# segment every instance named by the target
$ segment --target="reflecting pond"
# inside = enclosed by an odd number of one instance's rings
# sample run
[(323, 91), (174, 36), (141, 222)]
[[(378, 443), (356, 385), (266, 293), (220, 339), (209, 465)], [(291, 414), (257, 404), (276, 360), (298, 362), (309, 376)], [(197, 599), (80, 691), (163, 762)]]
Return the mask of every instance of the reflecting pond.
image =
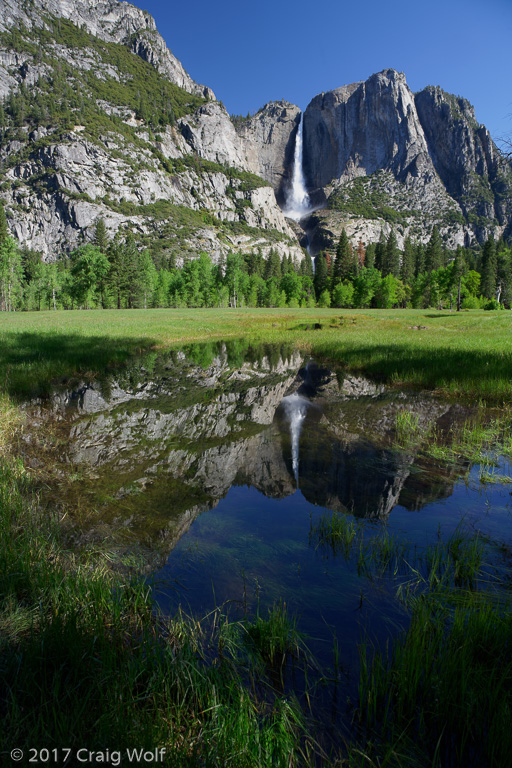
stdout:
[[(504, 482), (482, 484), (478, 466), (436, 460), (423, 451), (423, 436), (435, 433), (442, 436), (464, 424), (476, 410), (420, 393), (389, 388), (307, 356), (290, 346), (250, 345), (246, 340), (188, 346), (164, 355), (151, 354), (121, 374), (98, 382), (80, 382), (72, 389), (61, 389), (52, 400), (64, 463), (74, 465), (80, 477), (74, 492), (84, 501), (93, 537), (153, 555), (152, 590), (162, 610), (173, 615), (180, 605), (192, 615), (204, 615), (220, 604), (234, 616), (262, 612), (281, 600), (296, 617), (320, 666), (331, 666), (336, 638), (346, 695), (354, 696), (352, 671), (357, 664), (357, 644), (364, 626), (380, 644), (407, 623), (407, 614), (395, 595), (399, 569), (366, 567), (364, 561), (370, 543), (385, 533), (407, 542), (410, 552), (420, 552), (440, 537), (447, 538), (461, 526), (508, 545), (512, 537), (510, 468), (504, 459), (496, 469)], [(322, 539), (321, 526), (336, 512), (354, 523), (360, 549), (351, 556)], [(414, 425), (412, 438), (400, 441), (398, 426), (405, 413)]]

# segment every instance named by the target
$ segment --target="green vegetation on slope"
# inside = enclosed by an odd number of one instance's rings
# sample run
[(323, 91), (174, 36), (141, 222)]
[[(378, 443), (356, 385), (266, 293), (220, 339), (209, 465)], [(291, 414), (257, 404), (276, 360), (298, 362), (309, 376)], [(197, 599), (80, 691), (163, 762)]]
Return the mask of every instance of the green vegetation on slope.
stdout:
[[(155, 126), (171, 124), (178, 118), (192, 112), (204, 102), (203, 98), (189, 93), (170, 82), (152, 66), (134, 53), (124, 44), (107, 42), (90, 34), (66, 19), (49, 17), (45, 20), (48, 28), (16, 29), (0, 34), (0, 46), (31, 54), (37, 64), (47, 64), (51, 69), (50, 77), (40, 80), (37, 89), (10, 95), (5, 108), (15, 125), (44, 123), (44, 116), (66, 120), (72, 115), (76, 122), (87, 122), (88, 110), (96, 111), (91, 100), (103, 100), (112, 105), (130, 109), (140, 118)], [(55, 56), (54, 47), (58, 44), (73, 49), (82, 57), (92, 54), (92, 68), (88, 70), (73, 67)]]
[(331, 194), (328, 201), (328, 207), (333, 210), (369, 219), (381, 219), (393, 223), (405, 223), (408, 217), (417, 216), (417, 211), (404, 208), (397, 209), (389, 204), (390, 197), (385, 190), (386, 174), (382, 172), (377, 172), (370, 176), (360, 176), (348, 182)]

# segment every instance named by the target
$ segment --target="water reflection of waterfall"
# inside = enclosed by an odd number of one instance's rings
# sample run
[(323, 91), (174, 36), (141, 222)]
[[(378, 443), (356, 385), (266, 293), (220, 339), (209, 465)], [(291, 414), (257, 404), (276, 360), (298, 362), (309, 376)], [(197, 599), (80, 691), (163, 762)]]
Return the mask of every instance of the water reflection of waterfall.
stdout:
[(299, 440), (303, 424), (309, 404), (308, 400), (296, 393), (282, 399), (282, 403), (284, 407), (286, 417), (290, 424), (290, 429), (292, 453), (292, 466), (296, 482), (298, 488), (299, 480)]
[(310, 212), (310, 203), (309, 196), (306, 190), (305, 181), (303, 170), (303, 116), (301, 114), (296, 136), (293, 165), (292, 178), (292, 182), (287, 195), (285, 214), (288, 217), (298, 221)]

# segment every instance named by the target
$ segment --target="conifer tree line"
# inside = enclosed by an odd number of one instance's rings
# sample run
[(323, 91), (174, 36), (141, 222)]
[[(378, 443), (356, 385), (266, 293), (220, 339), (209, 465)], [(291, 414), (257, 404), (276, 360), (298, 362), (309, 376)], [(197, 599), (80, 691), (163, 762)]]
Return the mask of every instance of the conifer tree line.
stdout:
[(4, 210), (0, 203), (0, 311), (59, 309), (194, 307), (342, 307), (365, 308), (421, 307), (451, 308), (457, 303), (460, 288), (461, 307), (495, 309), (512, 306), (512, 252), (501, 239), (497, 244), (490, 236), (481, 250), (471, 251), (460, 247), (455, 251), (445, 250), (436, 227), (427, 245), (413, 243), (408, 237), (401, 252), (394, 232), (365, 248), (361, 241), (354, 249), (343, 229), (335, 253), (321, 253), (315, 258), (316, 270), (309, 255), (299, 263), (272, 250), (267, 260), (257, 249), (247, 254), (231, 253), (215, 265), (205, 252), (177, 268), (171, 261), (157, 268), (148, 250), (140, 250), (131, 231), (109, 238), (103, 219), (98, 221), (93, 242), (81, 245), (70, 254), (53, 263), (44, 263), (37, 252), (21, 247), (9, 234)]
[(466, 249), (460, 246), (455, 251), (444, 248), (438, 228), (434, 226), (428, 244), (416, 243), (408, 236), (404, 241), (403, 250), (399, 250), (395, 233), (393, 229), (386, 238), (382, 232), (378, 242), (370, 244), (365, 248), (362, 242), (354, 249), (343, 228), (335, 254), (320, 254), (316, 260), (315, 289), (319, 306), (366, 308), (376, 307), (451, 308), (460, 303), (461, 308), (499, 309), (512, 307), (512, 250), (501, 238), (497, 243), (490, 235), (482, 248)]

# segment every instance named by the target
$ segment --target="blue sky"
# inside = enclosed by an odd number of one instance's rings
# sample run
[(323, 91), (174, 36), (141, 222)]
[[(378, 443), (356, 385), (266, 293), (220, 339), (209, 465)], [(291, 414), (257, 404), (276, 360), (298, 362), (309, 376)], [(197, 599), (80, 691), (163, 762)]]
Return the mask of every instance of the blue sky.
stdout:
[(136, 4), (152, 13), (168, 46), (195, 80), (211, 87), (230, 113), (241, 114), (253, 113), (267, 101), (284, 98), (304, 109), (316, 94), (353, 82), (365, 79), (373, 73), (389, 67), (405, 73), (410, 89), (417, 91), (428, 85), (440, 85), (444, 90), (466, 97), (475, 107), (477, 120), (487, 126), (495, 139), (512, 133), (512, 0), (433, 0), (421, 4), (410, 0), (322, 1), (260, 0), (250, 4), (241, 0), (197, 0), (170, 4), (164, 0), (137, 0)]

